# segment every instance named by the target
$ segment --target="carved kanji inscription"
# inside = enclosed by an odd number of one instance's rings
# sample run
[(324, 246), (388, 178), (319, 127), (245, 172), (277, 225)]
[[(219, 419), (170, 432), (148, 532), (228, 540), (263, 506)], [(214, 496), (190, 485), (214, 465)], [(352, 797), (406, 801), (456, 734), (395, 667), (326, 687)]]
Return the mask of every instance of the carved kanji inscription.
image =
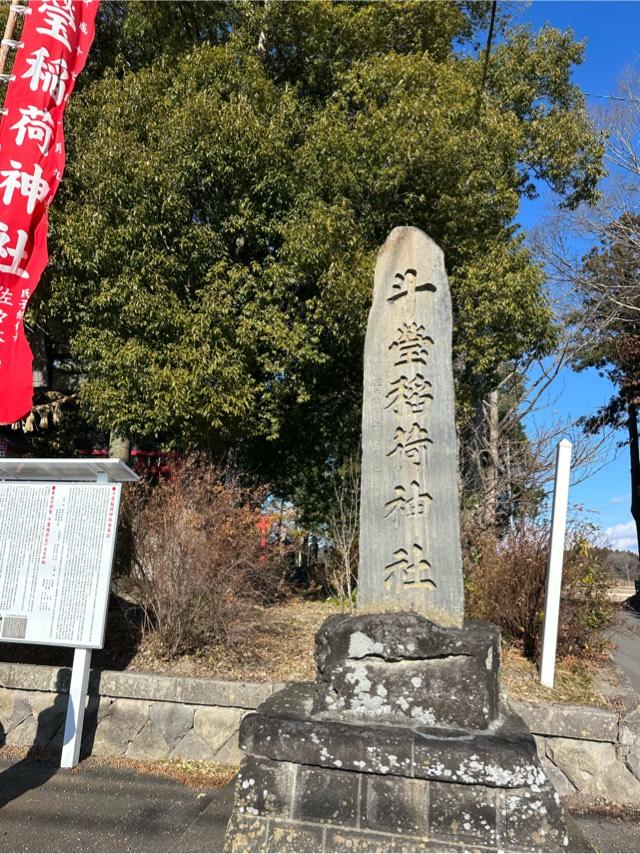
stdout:
[(431, 568), (423, 553), (423, 548), (418, 544), (413, 544), (409, 550), (401, 547), (394, 552), (392, 561), (385, 566), (384, 586), (388, 589), (401, 584), (406, 586), (427, 587), (436, 588), (436, 583), (430, 576)]
[(402, 454), (416, 466), (420, 465), (425, 454), (427, 446), (432, 443), (425, 428), (415, 421), (406, 429), (401, 426), (397, 426), (393, 442), (393, 448), (389, 451), (388, 456), (391, 457), (397, 454)]
[(394, 497), (385, 503), (385, 518), (393, 517), (394, 515), (403, 516), (419, 516), (425, 513), (432, 499), (428, 492), (421, 490), (418, 480), (413, 480), (408, 489), (402, 485), (397, 485), (394, 490)]
[(387, 301), (393, 302), (402, 298), (413, 295), (422, 291), (428, 291), (435, 292), (436, 288), (432, 283), (428, 282), (419, 283), (418, 274), (416, 269), (408, 268), (402, 273), (396, 273), (391, 286), (391, 293)]
[(392, 382), (390, 389), (386, 396), (387, 401), (386, 408), (392, 408), (393, 412), (402, 417), (407, 414), (418, 415), (424, 413), (426, 403), (434, 398), (431, 392), (431, 384), (420, 372), (412, 376), (401, 375), (398, 379)]
[(434, 344), (433, 338), (427, 334), (425, 326), (414, 321), (408, 322), (404, 321), (397, 331), (397, 335), (391, 343), (389, 347), (393, 354), (395, 360), (393, 364), (399, 366), (414, 364), (426, 365), (429, 353), (429, 347)]
[(372, 307), (365, 342), (358, 608), (415, 609), (441, 625), (460, 626), (464, 618), (459, 528), (457, 445), (451, 357), (452, 316), (450, 294), (441, 250), (418, 228), (395, 228), (377, 257)]

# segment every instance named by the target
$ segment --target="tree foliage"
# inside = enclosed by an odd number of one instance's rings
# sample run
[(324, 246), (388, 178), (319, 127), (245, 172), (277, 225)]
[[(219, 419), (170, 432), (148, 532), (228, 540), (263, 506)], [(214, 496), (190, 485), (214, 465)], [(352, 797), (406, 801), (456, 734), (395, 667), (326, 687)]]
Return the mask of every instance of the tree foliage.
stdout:
[(629, 404), (640, 406), (640, 246), (637, 240), (628, 239), (630, 235), (640, 236), (640, 217), (625, 213), (621, 218), (612, 222), (601, 236), (600, 244), (589, 251), (585, 257), (577, 282), (582, 297), (581, 316), (584, 326), (583, 336), (588, 340), (576, 368), (595, 367), (607, 375), (617, 389), (617, 394), (586, 422), (587, 429), (595, 431), (606, 425), (616, 427), (626, 426)]
[(593, 248), (586, 256), (577, 279), (582, 296), (581, 314), (588, 343), (576, 368), (595, 367), (608, 376), (617, 391), (606, 404), (590, 417), (583, 420), (586, 432), (596, 433), (607, 427), (626, 428), (630, 455), (631, 511), (635, 524), (638, 543), (640, 548), (640, 446), (638, 422), (640, 403), (640, 258), (638, 238), (640, 234), (640, 219), (634, 215), (627, 213), (610, 223), (601, 236), (600, 245)]
[(479, 386), (489, 389), (503, 363), (550, 348), (555, 333), (540, 270), (533, 262), (514, 223), (521, 197), (534, 195), (536, 181), (544, 180), (571, 206), (591, 197), (601, 172), (601, 142), (584, 114), (581, 92), (570, 82), (571, 67), (583, 58), (571, 33), (511, 29), (505, 19), (481, 98), (483, 56), (478, 47), (489, 3), (424, 3), (271, 2), (267, 3), (105, 3), (89, 76), (69, 110), (69, 163), (61, 199), (52, 215), (52, 260), (36, 313), (61, 352), (69, 351), (85, 378), (81, 394), (83, 412), (97, 428), (226, 454), (232, 448), (246, 464), (307, 505), (326, 488), (326, 471), (358, 443), (363, 339), (370, 299), (375, 252), (393, 226), (409, 224), (423, 228), (443, 247), (452, 283), (455, 313), (455, 358), (460, 408), (468, 407)]

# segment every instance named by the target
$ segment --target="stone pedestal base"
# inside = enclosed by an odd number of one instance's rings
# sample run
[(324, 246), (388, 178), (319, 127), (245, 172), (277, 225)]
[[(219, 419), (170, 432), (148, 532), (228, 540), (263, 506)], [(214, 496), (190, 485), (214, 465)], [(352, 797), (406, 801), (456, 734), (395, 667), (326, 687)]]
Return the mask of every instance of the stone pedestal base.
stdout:
[[(560, 800), (542, 771), (531, 734), (518, 716), (492, 708), (494, 680), (497, 686), (496, 633), (495, 627), (444, 630), (413, 614), (349, 618), (328, 624), (331, 632), (319, 631), (317, 656), (319, 673), (315, 683), (292, 686), (271, 697), (241, 723), (240, 746), (245, 753), (238, 778), (234, 809), (227, 833), (227, 851), (560, 851), (569, 843)], [(458, 692), (456, 710), (444, 702), (446, 682), (458, 687), (474, 673), (475, 683), (467, 699)], [(452, 724), (454, 719), (468, 721), (477, 717), (490, 719), (483, 729)], [(413, 628), (398, 650), (397, 631), (405, 626)], [(430, 707), (425, 699), (431, 681), (438, 701)], [(342, 659), (331, 653), (330, 647), (343, 649)], [(474, 667), (474, 654), (483, 664), (484, 672)], [(482, 709), (471, 709), (480, 696), (484, 699)], [(393, 621), (395, 642), (386, 636)], [(384, 704), (370, 703), (371, 698), (383, 696)], [(345, 632), (356, 640), (345, 644)]]

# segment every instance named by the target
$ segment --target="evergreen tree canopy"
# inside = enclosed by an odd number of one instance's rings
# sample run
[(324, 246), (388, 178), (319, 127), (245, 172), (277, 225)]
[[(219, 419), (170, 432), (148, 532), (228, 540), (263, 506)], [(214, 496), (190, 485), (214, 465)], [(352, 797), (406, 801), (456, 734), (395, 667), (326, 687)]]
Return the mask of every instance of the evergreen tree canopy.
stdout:
[(69, 167), (52, 219), (51, 262), (36, 310), (38, 319), (62, 349), (67, 347), (86, 378), (80, 395), (84, 413), (100, 429), (220, 452), (233, 448), (282, 493), (302, 499), (321, 490), (328, 461), (339, 460), (359, 442), (362, 354), (376, 249), (395, 225), (416, 225), (443, 247), (454, 293), (456, 366), (460, 407), (467, 407), (479, 383), (488, 389), (501, 364), (551, 347), (554, 329), (540, 270), (532, 261), (513, 222), (521, 197), (534, 195), (535, 180), (545, 180), (571, 206), (593, 197), (601, 171), (602, 144), (584, 113), (582, 94), (570, 81), (571, 67), (582, 60), (582, 46), (569, 34), (546, 28), (537, 35), (504, 21), (483, 82), (486, 3), (416, 2), (272, 2), (266, 3), (105, 3), (90, 73), (68, 111)]

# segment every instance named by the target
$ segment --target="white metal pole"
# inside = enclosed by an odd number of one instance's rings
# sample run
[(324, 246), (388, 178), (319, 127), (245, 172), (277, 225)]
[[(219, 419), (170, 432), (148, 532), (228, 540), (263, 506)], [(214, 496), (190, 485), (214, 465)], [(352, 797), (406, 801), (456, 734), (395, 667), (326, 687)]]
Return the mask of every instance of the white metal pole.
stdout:
[[(65, 726), (61, 763), (61, 768), (72, 768), (78, 765), (81, 745), (91, 659), (91, 650), (78, 648), (74, 650), (74, 655)], [(100, 472), (95, 479), (97, 483), (105, 484), (109, 482), (108, 472)]]
[(91, 659), (91, 649), (75, 649), (68, 704), (61, 761), (61, 768), (73, 768), (78, 764), (80, 751)]
[(550, 546), (545, 598), (540, 680), (543, 685), (552, 688), (554, 684), (555, 664), (560, 603), (561, 588), (568, 502), (572, 444), (567, 440), (561, 440), (558, 446), (554, 490)]

